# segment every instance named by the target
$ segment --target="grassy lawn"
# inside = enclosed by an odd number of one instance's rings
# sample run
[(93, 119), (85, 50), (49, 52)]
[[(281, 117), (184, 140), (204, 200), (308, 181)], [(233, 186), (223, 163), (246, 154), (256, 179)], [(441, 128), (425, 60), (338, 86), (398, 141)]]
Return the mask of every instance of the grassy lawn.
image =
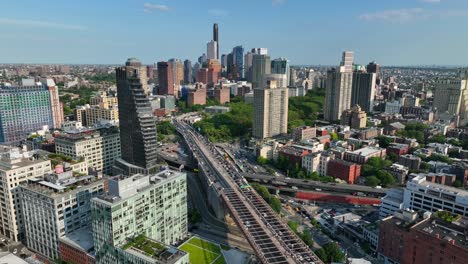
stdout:
[(225, 264), (225, 260), (221, 253), (221, 249), (220, 249), (219, 245), (212, 243), (196, 237), (193, 237), (187, 242), (178, 248), (189, 253), (190, 263), (195, 264)]

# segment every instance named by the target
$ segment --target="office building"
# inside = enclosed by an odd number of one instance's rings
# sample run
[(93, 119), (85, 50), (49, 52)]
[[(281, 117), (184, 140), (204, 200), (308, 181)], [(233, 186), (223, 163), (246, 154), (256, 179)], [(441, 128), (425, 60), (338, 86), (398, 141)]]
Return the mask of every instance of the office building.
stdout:
[(432, 182), (428, 181), (425, 174), (413, 174), (409, 176), (411, 179), (407, 182), (404, 194), (404, 207), (413, 210), (422, 210), (434, 212), (438, 210), (442, 210), (468, 217), (468, 191)]
[(174, 95), (174, 82), (173, 71), (169, 63), (167, 62), (159, 62), (157, 63), (158, 73), (158, 79), (159, 83), (158, 92), (157, 94), (162, 95)]
[(360, 106), (359, 105), (355, 105), (350, 109), (346, 109), (348, 110), (343, 111), (341, 118), (341, 125), (346, 125), (351, 127), (352, 128), (357, 129), (364, 128), (366, 127), (367, 119), (367, 115), (365, 111), (362, 111)]
[(353, 72), (352, 85), (351, 105), (358, 105), (366, 112), (372, 112), (374, 104), (375, 93), (376, 85), (376, 73), (370, 73), (359, 71)]
[(267, 55), (268, 53), (268, 49), (266, 48), (254, 48), (250, 51), (254, 54), (263, 55)]
[(367, 72), (370, 73), (375, 73), (376, 75), (376, 84), (380, 84), (381, 83), (380, 78), (380, 65), (373, 61), (374, 62), (370, 62), (366, 67)]
[[(286, 75), (286, 86), (283, 87), (287, 87), (290, 83), (290, 69), (289, 62), (287, 59), (283, 58), (278, 58), (271, 61), (271, 73), (274, 74), (281, 74)], [(279, 86), (282, 87), (284, 86)]]
[(134, 58), (130, 58), (126, 61), (125, 65), (131, 67), (138, 68), (138, 69), (140, 73), (140, 79), (144, 93), (144, 94), (148, 95), (152, 93), (151, 92), (149, 89), (148, 82), (148, 78), (147, 67), (141, 64), (141, 63), (138, 59)]
[(42, 177), (31, 179), (26, 183), (19, 185), (18, 190), (20, 200), (26, 245), (31, 250), (50, 260), (60, 259), (59, 246), (59, 239), (73, 232), (87, 228), (91, 228), (91, 211), (90, 206), (91, 198), (105, 193), (105, 184), (103, 179), (99, 179), (94, 176), (74, 176), (71, 168), (66, 168), (58, 167), (54, 173)]
[(233, 48), (232, 52), (233, 60), (233, 64), (235, 65), (236, 73), (237, 73), (234, 77), (233, 75), (233, 79), (238, 80), (242, 79), (245, 77), (244, 70), (244, 48), (241, 46), (237, 46)]
[(436, 88), (434, 94), (434, 99), (433, 106), (437, 109), (439, 114), (447, 113), (451, 115), (458, 115), (460, 120), (462, 124), (468, 122), (468, 70), (464, 70), (459, 73), (459, 79), (448, 79), (438, 80), (436, 83)]
[(24, 222), (21, 219), (21, 210), (19, 200), (18, 185), (28, 180), (36, 177), (40, 177), (47, 173), (51, 172), (51, 161), (46, 159), (37, 158), (32, 151), (28, 152), (15, 147), (0, 146), (0, 179), (2, 187), (2, 191), (0, 193), (0, 198), (2, 202), (0, 218), (0, 234), (8, 239), (16, 242), (24, 238), (21, 228)]
[(218, 25), (216, 22), (213, 26), (213, 41), (217, 42), (216, 43), (216, 58), (213, 58), (219, 60), (220, 53), (219, 52), (219, 30)]
[(455, 264), (461, 264), (468, 263), (468, 247), (466, 235), (466, 230), (468, 230), (468, 219), (456, 217), (442, 211), (434, 214), (427, 213), (421, 213), (403, 210), (404, 211), (398, 211), (392, 216), (386, 218), (381, 221), (380, 226), (378, 248), (378, 258), (384, 263), (415, 264), (424, 264), (431, 263), (444, 264), (448, 263)]
[[(265, 74), (263, 75), (262, 86), (265, 86), (267, 80), (274, 80), (276, 81), (277, 87), (283, 88), (287, 88), (288, 87), (287, 76), (286, 74), (276, 74), (270, 73), (272, 74)], [(291, 89), (293, 88), (290, 88), (289, 91), (288, 96), (291, 97)]]
[(255, 54), (253, 55), (252, 64), (252, 86), (254, 89), (257, 88), (262, 87), (262, 83), (264, 78), (266, 74), (270, 74), (271, 72), (271, 64), (270, 57), (267, 55), (259, 54)]
[(352, 87), (353, 71), (352, 72), (354, 52), (346, 51), (343, 54), (340, 66), (327, 72), (326, 96), (324, 106), (324, 116), (325, 120), (332, 121), (340, 120), (342, 112), (347, 109), (351, 108)]
[(288, 113), (288, 88), (277, 87), (276, 80), (266, 80), (267, 85), (263, 88), (258, 88), (254, 89), (254, 112), (253, 135), (256, 139), (263, 139), (287, 133)]
[(211, 40), (211, 41), (207, 43), (207, 59), (217, 59), (217, 42), (213, 40)]
[(289, 81), (289, 86), (292, 87), (296, 87), (297, 76), (296, 75), (296, 69), (294, 68), (290, 68)]
[(379, 219), (382, 219), (392, 215), (396, 212), (400, 210), (405, 209), (404, 204), (404, 190), (399, 188), (392, 188), (387, 191), (385, 195), (381, 200), (381, 202), (379, 210)]
[[(37, 83), (32, 79), (24, 79), (21, 86), (3, 85), (0, 86), (0, 143), (17, 143), (25, 139), (29, 133), (40, 130), (45, 126), (53, 128), (55, 124), (61, 124), (59, 121), (60, 114), (56, 113), (54, 117), (54, 111), (58, 112), (59, 104), (57, 94), (57, 90), (55, 86), (48, 87), (45, 83)], [(58, 119), (54, 123), (54, 119)]]
[(167, 170), (150, 175), (116, 176), (108, 179), (108, 194), (91, 200), (93, 236), (97, 263), (116, 263), (118, 258), (117, 248), (125, 249), (127, 243), (141, 235), (166, 245), (174, 245), (187, 237), (187, 196), (186, 173)]
[(65, 132), (62, 132), (55, 137), (55, 147), (56, 153), (65, 155), (71, 157), (76, 160), (84, 159), (89, 167), (94, 170), (102, 172), (108, 175), (112, 174), (112, 168), (115, 161), (121, 157), (121, 147), (119, 129), (118, 127), (105, 125), (93, 128), (80, 130), (73, 130)]
[(184, 63), (184, 84), (191, 84), (193, 81), (192, 65), (190, 60), (185, 60)]
[(414, 95), (408, 94), (407, 94), (401, 98), (401, 103), (402, 107), (418, 107), (419, 105), (419, 98)]
[[(116, 175), (119, 174), (129, 175), (139, 173), (147, 174), (156, 170), (157, 162), (157, 139), (156, 124), (152, 112), (151, 104), (148, 96), (144, 94), (138, 69), (130, 66), (116, 68), (117, 82), (117, 90), (119, 105), (118, 103), (119, 110), (120, 138), (122, 158), (117, 160), (113, 168)], [(167, 71), (168, 75), (171, 72)]]

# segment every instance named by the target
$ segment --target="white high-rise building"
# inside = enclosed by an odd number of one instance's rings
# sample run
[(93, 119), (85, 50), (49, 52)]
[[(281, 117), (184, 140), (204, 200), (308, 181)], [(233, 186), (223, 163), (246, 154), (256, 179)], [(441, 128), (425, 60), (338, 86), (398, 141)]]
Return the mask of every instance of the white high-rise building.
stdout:
[(434, 96), (434, 101), (433, 105), (438, 111), (441, 114), (447, 113), (453, 115), (459, 115), (462, 123), (468, 123), (468, 70), (466, 69), (461, 71), (458, 79), (446, 79), (437, 81)]
[(254, 113), (253, 136), (258, 139), (263, 139), (272, 137), (278, 135), (287, 133), (288, 113), (288, 89), (285, 87), (278, 87), (275, 78), (266, 79), (266, 86), (254, 89)]
[(252, 86), (253, 88), (257, 88), (262, 87), (262, 83), (264, 78), (266, 74), (270, 74), (271, 72), (271, 63), (270, 56), (266, 55), (256, 54), (253, 55), (252, 68)]
[(268, 49), (266, 48), (253, 48), (252, 51), (252, 53), (260, 55), (268, 55)]
[(352, 87), (353, 71), (353, 61), (354, 53), (349, 51), (345, 51), (342, 56), (342, 60), (339, 68), (328, 71), (327, 75), (326, 96), (324, 107), (324, 118), (329, 121), (335, 121), (340, 119), (343, 111), (347, 109), (351, 108)]
[(13, 241), (19, 241), (22, 233), (21, 227), (23, 224), (21, 217), (21, 210), (19, 200), (18, 185), (33, 178), (40, 177), (47, 173), (51, 173), (51, 162), (52, 161), (35, 157), (32, 152), (23, 151), (16, 147), (0, 146), (0, 186), (3, 186), (0, 192), (1, 205), (0, 224), (0, 234)]
[(207, 43), (207, 59), (217, 59), (217, 42), (213, 40), (211, 40), (211, 41)]

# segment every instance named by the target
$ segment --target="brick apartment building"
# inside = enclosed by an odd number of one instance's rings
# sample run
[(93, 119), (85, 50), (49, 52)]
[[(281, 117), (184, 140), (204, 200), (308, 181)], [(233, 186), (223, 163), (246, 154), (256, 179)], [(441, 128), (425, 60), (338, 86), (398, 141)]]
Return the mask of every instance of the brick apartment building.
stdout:
[(336, 160), (332, 160), (328, 162), (328, 176), (330, 176), (341, 179), (345, 181), (349, 184), (354, 184), (360, 175), (361, 171), (361, 165), (346, 161), (337, 159)]

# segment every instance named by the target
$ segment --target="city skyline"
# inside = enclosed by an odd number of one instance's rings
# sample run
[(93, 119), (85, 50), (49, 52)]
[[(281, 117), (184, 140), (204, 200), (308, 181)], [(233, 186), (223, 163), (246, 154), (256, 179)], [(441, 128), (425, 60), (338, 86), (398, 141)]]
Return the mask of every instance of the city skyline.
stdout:
[[(217, 22), (219, 26), (220, 55), (228, 53), (235, 46), (242, 45), (246, 51), (256, 47), (268, 47), (272, 58), (285, 57), (291, 61), (291, 65), (335, 65), (336, 55), (343, 50), (353, 50), (360, 59), (357, 63), (364, 64), (374, 60), (383, 65), (465, 65), (468, 52), (463, 46), (468, 36), (461, 34), (464, 20), (468, 15), (468, 2), (461, 0), (421, 0), (376, 2), (368, 0), (337, 5), (337, 1), (301, 3), (291, 0), (266, 0), (253, 3), (241, 1), (235, 6), (205, 1), (189, 2), (160, 0), (156, 1), (124, 1), (109, 12), (109, 2), (95, 2), (64, 3), (52, 0), (39, 6), (32, 4), (36, 8), (24, 8), (28, 3), (8, 3), (8, 15), (0, 20), (1, 50), (8, 50), (8, 54), (1, 54), (2, 63), (28, 63), (117, 64), (129, 57), (139, 57), (145, 65), (171, 58), (189, 59), (193, 61), (206, 51), (206, 43), (212, 39), (212, 25)], [(442, 43), (447, 48), (440, 53)], [(283, 19), (270, 19), (276, 17)]]

